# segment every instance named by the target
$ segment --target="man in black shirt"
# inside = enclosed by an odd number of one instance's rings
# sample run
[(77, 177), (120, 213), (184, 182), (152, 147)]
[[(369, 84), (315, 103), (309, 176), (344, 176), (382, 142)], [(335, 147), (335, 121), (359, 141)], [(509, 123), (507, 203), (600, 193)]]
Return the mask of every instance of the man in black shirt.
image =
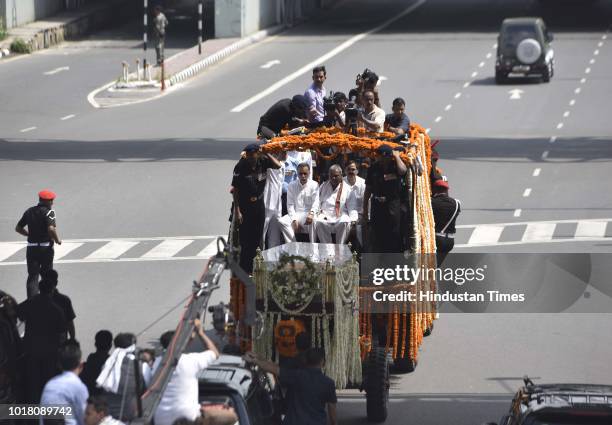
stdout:
[[(48, 281), (52, 286), (52, 299), (62, 310), (66, 319), (68, 338), (73, 340), (76, 339), (75, 332), (74, 320), (76, 317), (71, 301), (69, 297), (59, 292), (57, 288), (58, 280), (58, 274), (56, 270), (52, 269), (42, 273), (42, 278)], [(64, 333), (64, 340), (66, 339), (66, 335)]]
[(96, 379), (100, 374), (105, 363), (109, 356), (109, 352), (112, 347), (113, 337), (111, 332), (107, 330), (99, 330), (95, 336), (95, 343), (96, 351), (88, 356), (80, 375), (79, 376), (88, 389), (90, 395), (97, 395), (101, 394), (102, 390), (96, 386)]
[(296, 95), (291, 99), (281, 99), (269, 108), (265, 114), (260, 119), (257, 131), (258, 136), (262, 136), (269, 140), (279, 134), (282, 129), (287, 125), (291, 128), (294, 127), (308, 124), (307, 114), (308, 108), (308, 100), (302, 95)]
[(19, 319), (25, 322), (24, 346), (26, 367), (26, 398), (29, 403), (38, 404), (45, 383), (52, 377), (59, 372), (58, 365), (58, 352), (62, 338), (66, 331), (66, 322), (63, 311), (52, 299), (53, 284), (43, 279), (39, 284), (40, 293), (30, 298), (18, 305), (17, 312)]
[(262, 238), (265, 219), (265, 209), (263, 194), (266, 182), (268, 168), (278, 169), (282, 166), (275, 157), (269, 154), (264, 155), (260, 154), (260, 146), (256, 144), (250, 144), (244, 148), (245, 157), (240, 159), (234, 169), (232, 184), (232, 192), (234, 204), (234, 212), (239, 228), (239, 237), (241, 250), (240, 257), (240, 267), (251, 275), (256, 250)]
[(47, 270), (52, 269), (54, 252), (53, 247), (54, 242), (61, 246), (61, 242), (56, 230), (56, 217), (55, 212), (52, 208), (54, 200), (56, 196), (52, 191), (44, 190), (39, 193), (39, 203), (25, 211), (15, 228), (16, 232), (28, 238), (28, 244), (26, 254), (28, 275), (27, 284), (27, 293), (28, 299), (38, 293), (38, 278), (41, 273)]
[(282, 425), (337, 425), (336, 408), (337, 398), (334, 381), (325, 375), (322, 370), (325, 364), (324, 352), (320, 348), (310, 348), (304, 354), (304, 366), (299, 368), (281, 367), (274, 363), (269, 361), (258, 359), (254, 353), (247, 353), (244, 358), (248, 362), (254, 363), (263, 370), (278, 376), (281, 386), (287, 389), (286, 400), (286, 415)]
[(381, 145), (378, 150), (380, 156), (369, 169), (367, 174), (363, 205), (363, 216), (365, 220), (370, 216), (368, 208), (369, 201), (371, 198), (371, 224), (372, 234), (369, 239), (371, 252), (378, 253), (401, 253), (402, 239), (400, 232), (401, 205), (400, 194), (402, 186), (401, 180), (407, 174), (407, 168), (400, 156), (399, 151), (393, 150), (389, 145)]
[(436, 239), (437, 261), (439, 267), (442, 263), (446, 256), (454, 248), (455, 224), (457, 217), (461, 211), (460, 202), (452, 198), (448, 195), (449, 185), (447, 181), (440, 179), (432, 183), (432, 207), (435, 223)]
[(410, 121), (408, 117), (405, 113), (405, 101), (399, 97), (394, 100), (392, 106), (393, 114), (387, 114), (385, 120), (385, 129), (398, 135), (402, 135), (408, 133), (410, 125)]

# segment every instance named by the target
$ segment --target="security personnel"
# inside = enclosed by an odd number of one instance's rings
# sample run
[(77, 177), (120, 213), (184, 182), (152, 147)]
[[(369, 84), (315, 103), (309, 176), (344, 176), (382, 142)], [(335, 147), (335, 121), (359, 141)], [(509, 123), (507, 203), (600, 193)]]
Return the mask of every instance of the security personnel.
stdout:
[(239, 227), (239, 238), (241, 250), (240, 259), (240, 265), (247, 273), (252, 274), (254, 257), (263, 235), (265, 216), (265, 208), (263, 195), (266, 182), (268, 168), (280, 169), (281, 163), (271, 154), (261, 155), (259, 144), (249, 144), (244, 149), (245, 155), (239, 161), (234, 168), (232, 183), (232, 192), (234, 204), (234, 214)]
[(447, 181), (443, 179), (438, 179), (432, 185), (432, 207), (435, 224), (436, 238), (437, 260), (438, 266), (440, 266), (449, 252), (453, 249), (454, 245), (455, 231), (456, 233), (455, 225), (457, 217), (461, 211), (460, 202), (452, 198), (448, 195), (449, 185)]
[(364, 220), (369, 216), (368, 206), (371, 199), (371, 227), (372, 233), (369, 239), (371, 252), (378, 253), (401, 253), (402, 238), (400, 232), (401, 203), (400, 196), (402, 180), (408, 169), (400, 157), (399, 151), (394, 151), (389, 145), (381, 145), (378, 149), (379, 157), (369, 169), (366, 180), (366, 187), (364, 195), (363, 212)]
[(38, 277), (44, 272), (53, 268), (54, 251), (53, 246), (54, 242), (61, 246), (61, 242), (56, 229), (56, 216), (55, 212), (52, 208), (56, 194), (48, 190), (43, 190), (39, 192), (39, 204), (26, 210), (16, 226), (15, 231), (20, 234), (27, 237), (28, 244), (26, 253), (28, 276), (26, 289), (28, 298), (32, 297), (38, 293)]

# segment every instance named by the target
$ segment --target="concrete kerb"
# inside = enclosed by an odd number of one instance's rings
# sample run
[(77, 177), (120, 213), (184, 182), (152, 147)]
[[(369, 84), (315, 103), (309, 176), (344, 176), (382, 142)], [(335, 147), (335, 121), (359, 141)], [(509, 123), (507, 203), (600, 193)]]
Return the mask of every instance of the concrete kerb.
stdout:
[(269, 36), (277, 34), (286, 28), (284, 25), (277, 26), (262, 30), (256, 33), (242, 39), (199, 61), (176, 73), (166, 80), (166, 85), (171, 86), (193, 77), (206, 69), (206, 68), (219, 62), (228, 56), (248, 46), (256, 43), (264, 39)]

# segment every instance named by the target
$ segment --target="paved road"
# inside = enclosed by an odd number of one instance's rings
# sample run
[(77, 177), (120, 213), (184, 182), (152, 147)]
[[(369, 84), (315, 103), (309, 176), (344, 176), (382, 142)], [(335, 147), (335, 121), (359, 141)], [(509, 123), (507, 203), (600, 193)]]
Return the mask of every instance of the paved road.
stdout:
[[(0, 203), (0, 242), (19, 240), (13, 230), (16, 219), (42, 185), (58, 191), (57, 211), (61, 235), (68, 241), (86, 240), (57, 266), (62, 276), (61, 287), (72, 296), (77, 310), (77, 332), (87, 348), (98, 328), (141, 331), (181, 301), (201, 267), (200, 261), (173, 258), (196, 257), (210, 241), (193, 237), (224, 234), (227, 227), (229, 173), (242, 146), (252, 139), (258, 118), (274, 100), (303, 91), (309, 80), (308, 72), (237, 114), (230, 110), (353, 37), (379, 25), (416, 3), (398, 0), (380, 1), (347, 1), (339, 9), (250, 48), (216, 66), (182, 88), (154, 101), (123, 108), (96, 111), (86, 103), (87, 92), (115, 77), (115, 66), (130, 49), (104, 41), (105, 37), (0, 65), (0, 90), (11, 100), (0, 105), (0, 191), (7, 202)], [(610, 252), (612, 198), (604, 188), (609, 178), (612, 129), (605, 106), (612, 93), (609, 71), (612, 64), (611, 5), (605, 2), (541, 8), (536, 1), (428, 0), (411, 12), (326, 60), (329, 89), (348, 91), (355, 74), (367, 66), (386, 77), (380, 88), (385, 108), (397, 94), (408, 99), (407, 113), (440, 140), (441, 164), (464, 208), (460, 238), (465, 250), (536, 252)], [(437, 322), (434, 334), (425, 341), (417, 372), (394, 380), (390, 419), (398, 421), (410, 414), (418, 424), (471, 424), (498, 419), (523, 373), (529, 373), (548, 381), (612, 382), (608, 361), (612, 347), (608, 338), (609, 315), (446, 315)], [(501, 18), (516, 15), (543, 15), (555, 36), (556, 75), (549, 85), (518, 82), (503, 86), (493, 85), (494, 45)], [(194, 240), (190, 245), (165, 247), (164, 260), (76, 262), (96, 253), (112, 240), (139, 242), (115, 258), (140, 259), (168, 240)], [(24, 265), (0, 265), (0, 286), (24, 298)], [(352, 423), (363, 422), (364, 404), (350, 396), (341, 403), (340, 415)], [(148, 341), (172, 325), (178, 309), (143, 333), (140, 341)], [(44, 72), (68, 65), (71, 69), (46, 77)], [(20, 262), (19, 251), (0, 261)], [(523, 90), (519, 99), (511, 99), (513, 89)], [(108, 49), (94, 48), (95, 43), (109, 43)], [(267, 69), (259, 68), (270, 61), (280, 61)]]

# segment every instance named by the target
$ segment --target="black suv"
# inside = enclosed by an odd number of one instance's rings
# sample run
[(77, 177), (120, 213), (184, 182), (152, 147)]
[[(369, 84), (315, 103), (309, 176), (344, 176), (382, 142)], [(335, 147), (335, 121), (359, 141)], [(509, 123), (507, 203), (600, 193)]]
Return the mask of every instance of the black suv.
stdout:
[[(604, 385), (576, 384), (556, 384), (536, 385), (528, 378), (524, 378), (525, 385), (514, 396), (509, 413), (501, 419), (499, 425), (607, 425), (612, 424), (612, 386)], [(486, 425), (497, 425), (492, 422)]]
[(548, 31), (543, 20), (536, 17), (524, 17), (520, 18), (508, 18), (503, 21), (498, 38), (497, 49), (497, 57), (495, 69), (495, 75), (496, 83), (500, 84), (506, 82), (509, 76), (519, 76), (524, 77), (539, 76), (543, 82), (549, 82), (554, 73), (554, 53), (550, 44), (554, 37)]

